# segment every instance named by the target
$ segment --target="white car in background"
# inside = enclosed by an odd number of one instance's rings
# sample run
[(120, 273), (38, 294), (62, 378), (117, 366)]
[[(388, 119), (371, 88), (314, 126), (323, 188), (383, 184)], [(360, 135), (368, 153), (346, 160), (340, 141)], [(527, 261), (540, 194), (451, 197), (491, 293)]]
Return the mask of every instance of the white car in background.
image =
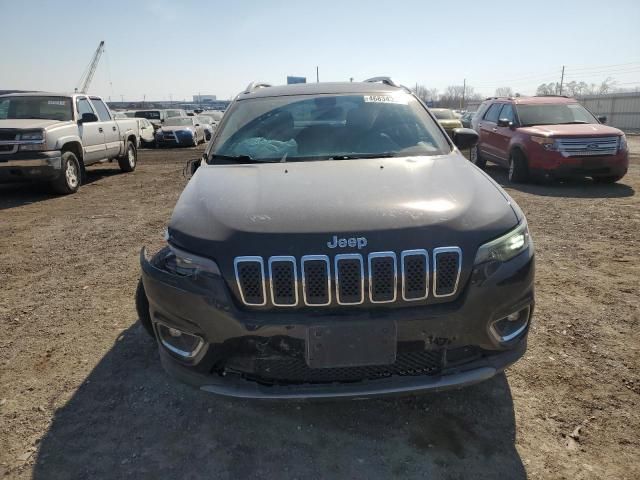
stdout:
[(215, 131), (218, 122), (211, 117), (207, 115), (196, 115), (195, 117), (197, 122), (203, 127), (205, 135), (205, 140), (208, 141), (212, 138), (213, 134)]
[(140, 141), (140, 145), (144, 147), (148, 147), (155, 146), (155, 129), (153, 125), (150, 121), (145, 118), (135, 118), (138, 124)]

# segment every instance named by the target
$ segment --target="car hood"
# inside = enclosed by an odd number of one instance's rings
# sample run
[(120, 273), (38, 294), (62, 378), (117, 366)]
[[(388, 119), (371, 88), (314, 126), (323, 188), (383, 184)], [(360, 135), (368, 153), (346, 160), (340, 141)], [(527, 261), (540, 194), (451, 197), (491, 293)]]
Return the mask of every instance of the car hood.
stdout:
[(444, 119), (442, 120), (438, 120), (439, 123), (444, 126), (459, 126), (461, 123), (460, 119)]
[(217, 259), (241, 255), (299, 255), (311, 253), (328, 253), (327, 248), (334, 235), (341, 238), (366, 237), (370, 250), (398, 250), (453, 245), (472, 248), (513, 228), (519, 222), (510, 199), (495, 182), (465, 159), (459, 152), (444, 156), (283, 163), (201, 166), (189, 181), (176, 206), (169, 225), (170, 241), (179, 247)]
[(43, 129), (52, 126), (57, 126), (66, 123), (72, 123), (70, 122), (60, 121), (56, 120), (34, 119), (4, 119), (0, 121), (0, 129), (10, 128), (19, 129)]
[(622, 133), (619, 129), (601, 124), (560, 124), (558, 125), (548, 125), (524, 127), (519, 128), (520, 131), (533, 135), (554, 136), (591, 136), (614, 135), (621, 135)]
[(194, 126), (164, 126), (159, 129), (163, 132), (183, 131), (187, 130), (192, 131), (196, 130)]

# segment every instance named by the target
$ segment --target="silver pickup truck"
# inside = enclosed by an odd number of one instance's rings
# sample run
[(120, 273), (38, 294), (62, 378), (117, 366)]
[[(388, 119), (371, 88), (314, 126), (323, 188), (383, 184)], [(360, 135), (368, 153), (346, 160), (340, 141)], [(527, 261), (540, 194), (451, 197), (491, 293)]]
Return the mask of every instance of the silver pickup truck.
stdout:
[(67, 194), (76, 192), (85, 177), (85, 166), (117, 159), (121, 170), (129, 173), (135, 169), (137, 160), (138, 128), (135, 119), (115, 119), (101, 98), (84, 94), (35, 93), (19, 93), (0, 96), (0, 183), (32, 181), (47, 181), (57, 193)]

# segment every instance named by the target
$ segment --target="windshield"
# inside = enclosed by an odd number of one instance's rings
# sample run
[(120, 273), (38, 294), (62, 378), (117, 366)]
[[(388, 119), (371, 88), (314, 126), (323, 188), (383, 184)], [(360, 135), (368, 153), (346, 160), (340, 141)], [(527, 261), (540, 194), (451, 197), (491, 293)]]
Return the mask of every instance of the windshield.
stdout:
[(0, 99), (0, 119), (43, 119), (50, 120), (69, 121), (73, 119), (72, 103), (71, 98), (67, 97), (39, 96), (22, 96), (18, 97), (8, 97)]
[(433, 114), (438, 120), (455, 119), (457, 118), (454, 113), (453, 111), (446, 109), (441, 110), (437, 109), (435, 109), (430, 111), (433, 113)]
[(569, 104), (554, 104), (520, 105), (516, 106), (519, 119), (522, 126), (567, 124), (576, 123), (598, 123), (594, 116), (580, 104), (575, 103)]
[(200, 115), (196, 117), (197, 121), (202, 124), (211, 124), (213, 123), (213, 119), (211, 117), (207, 116), (202, 116)]
[(357, 158), (364, 157), (438, 155), (450, 152), (450, 146), (422, 105), (413, 96), (403, 93), (391, 95), (349, 95), (287, 96), (260, 98), (235, 102), (225, 115), (209, 158), (210, 163), (221, 161), (296, 161)]
[(184, 116), (186, 112), (185, 112), (181, 110), (166, 110), (166, 115), (168, 118), (171, 117), (177, 117)]
[(156, 119), (160, 119), (160, 112), (158, 111), (136, 111), (134, 115), (137, 118)]
[(165, 126), (193, 126), (193, 122), (192, 118), (182, 117), (171, 117), (173, 118), (168, 118), (165, 122)]

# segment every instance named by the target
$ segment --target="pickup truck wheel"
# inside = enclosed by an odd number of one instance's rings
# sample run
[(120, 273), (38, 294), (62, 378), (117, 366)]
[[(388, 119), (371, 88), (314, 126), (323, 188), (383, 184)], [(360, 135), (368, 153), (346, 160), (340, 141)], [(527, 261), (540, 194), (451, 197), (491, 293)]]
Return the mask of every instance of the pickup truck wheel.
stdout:
[(142, 325), (150, 336), (155, 337), (152, 325), (151, 318), (149, 311), (149, 304), (144, 287), (141, 279), (140, 279), (137, 286), (135, 296), (135, 302), (137, 314), (140, 321)]
[(528, 165), (523, 153), (517, 150), (512, 152), (509, 161), (509, 169), (508, 178), (511, 183), (523, 183), (527, 181), (529, 177)]
[(131, 172), (135, 170), (137, 162), (137, 151), (132, 141), (127, 141), (127, 150), (124, 156), (118, 159), (118, 161), (121, 171), (126, 172)]
[(480, 153), (479, 149), (477, 145), (476, 145), (470, 149), (470, 161), (478, 167), (482, 169), (486, 166), (486, 159), (483, 158)]
[(56, 179), (51, 182), (51, 186), (56, 193), (63, 194), (71, 194), (77, 191), (81, 183), (81, 170), (79, 162), (77, 158), (73, 152), (67, 151), (62, 154), (61, 163), (61, 173)]

